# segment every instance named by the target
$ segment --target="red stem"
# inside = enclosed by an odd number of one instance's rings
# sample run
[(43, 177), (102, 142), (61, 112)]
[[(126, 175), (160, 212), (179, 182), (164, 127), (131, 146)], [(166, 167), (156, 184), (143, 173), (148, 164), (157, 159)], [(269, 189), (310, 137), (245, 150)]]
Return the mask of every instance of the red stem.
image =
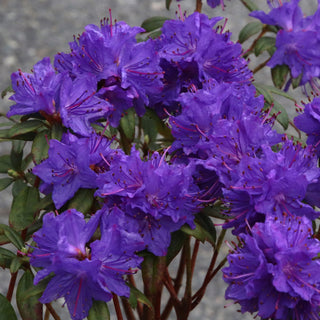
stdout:
[(123, 318), (120, 306), (118, 297), (117, 295), (113, 293), (113, 301), (117, 317), (118, 320), (123, 320)]

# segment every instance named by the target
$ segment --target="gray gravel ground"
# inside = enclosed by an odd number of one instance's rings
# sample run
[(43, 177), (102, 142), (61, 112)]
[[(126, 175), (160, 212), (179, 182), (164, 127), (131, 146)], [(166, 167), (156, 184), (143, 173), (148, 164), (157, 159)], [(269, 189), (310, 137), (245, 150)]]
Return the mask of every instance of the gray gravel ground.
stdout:
[[(109, 14), (107, 9), (112, 8), (113, 17), (119, 20), (124, 20), (131, 25), (140, 25), (144, 19), (152, 16), (159, 15), (171, 17), (175, 17), (176, 4), (174, 0), (171, 11), (165, 10), (165, 0), (0, 0), (0, 91), (10, 84), (10, 74), (20, 68), (28, 73), (34, 64), (45, 56), (53, 57), (59, 51), (68, 51), (68, 42), (73, 41), (73, 34), (81, 33), (85, 25), (91, 23), (98, 24), (100, 19)], [(213, 319), (217, 320), (230, 319), (252, 319), (251, 315), (243, 315), (237, 312), (237, 307), (233, 305), (223, 308), (227, 304), (231, 303), (224, 300), (225, 284), (219, 275), (215, 282), (210, 285), (201, 305), (191, 314), (190, 319), (195, 320), (202, 319), (206, 320)], [(233, 39), (236, 40), (238, 33), (245, 24), (252, 19), (247, 16), (247, 11), (238, 0), (225, 0), (227, 9), (224, 13), (220, 8), (213, 10), (204, 5), (204, 12), (211, 16), (218, 15), (229, 17), (227, 26), (233, 33)], [(195, 276), (194, 288), (198, 287), (203, 279), (208, 262), (208, 246), (202, 246), (199, 255), (199, 262)], [(5, 191), (0, 193), (0, 223), (7, 223), (10, 204), (10, 192)], [(6, 294), (9, 278), (9, 272), (1, 270), (0, 275), (0, 293)], [(315, 11), (317, 0), (303, 0), (304, 12), (309, 14)], [(194, 7), (194, 1), (186, 0), (181, 3), (183, 9), (191, 13)], [(0, 112), (7, 112), (10, 102), (6, 99), (0, 102)], [(9, 146), (5, 143), (0, 143), (0, 154), (7, 152)], [(265, 0), (254, 1), (262, 8), (266, 7)], [(258, 81), (264, 81), (266, 73), (257, 76)], [(62, 319), (68, 319), (66, 311), (61, 311)], [(224, 254), (228, 250), (224, 248)], [(59, 300), (58, 305), (63, 303)], [(175, 319), (174, 315), (171, 319)]]

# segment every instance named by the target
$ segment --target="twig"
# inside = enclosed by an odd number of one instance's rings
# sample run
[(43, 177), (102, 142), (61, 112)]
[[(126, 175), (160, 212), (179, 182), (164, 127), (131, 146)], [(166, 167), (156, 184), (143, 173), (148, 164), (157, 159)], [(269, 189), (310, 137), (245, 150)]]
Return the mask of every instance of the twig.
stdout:
[(11, 302), (12, 298), (15, 285), (17, 277), (18, 272), (14, 272), (16, 273), (11, 274), (11, 277), (8, 289), (7, 295), (6, 297), (9, 302)]
[(202, 9), (202, 0), (196, 0), (196, 7), (195, 12), (197, 12), (201, 13)]
[(271, 58), (271, 57), (269, 58), (265, 61), (259, 65), (253, 70), (253, 74), (257, 73), (257, 72), (263, 68), (264, 68)]
[(212, 279), (212, 271), (215, 265), (219, 252), (221, 246), (225, 235), (226, 233), (226, 229), (222, 229), (218, 239), (216, 248), (213, 255), (206, 275), (202, 285), (194, 295), (193, 294), (192, 301), (191, 310), (192, 310), (199, 304), (201, 300), (204, 295), (207, 286)]
[(117, 295), (113, 293), (113, 301), (117, 317), (118, 320), (123, 320), (123, 318), (120, 306), (118, 297)]
[(123, 307), (124, 310), (127, 318), (127, 320), (136, 320), (134, 313), (130, 304), (126, 298), (122, 297), (121, 296), (121, 300)]
[(47, 309), (55, 320), (61, 320), (61, 319), (58, 315), (54, 309), (51, 305), (50, 303), (47, 303), (45, 304)]

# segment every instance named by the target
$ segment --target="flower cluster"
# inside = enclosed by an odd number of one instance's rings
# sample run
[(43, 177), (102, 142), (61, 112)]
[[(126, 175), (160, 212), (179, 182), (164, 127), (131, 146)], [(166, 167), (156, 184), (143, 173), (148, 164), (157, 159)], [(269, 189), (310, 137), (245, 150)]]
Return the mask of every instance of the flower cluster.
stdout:
[(320, 6), (313, 15), (305, 17), (299, 5), (300, 0), (282, 1), (281, 0), (268, 1), (271, 11), (267, 14), (262, 11), (253, 11), (250, 15), (260, 20), (262, 23), (275, 26), (279, 28), (276, 39), (276, 50), (267, 65), (274, 68), (277, 65), (286, 65), (290, 68), (292, 78), (300, 78), (299, 85), (310, 84), (313, 90), (319, 91), (317, 80), (320, 75), (320, 61), (317, 53), (320, 49), (320, 42), (318, 36), (320, 28), (319, 20)]
[[(41, 303), (48, 303), (61, 297), (65, 298), (72, 319), (80, 320), (86, 317), (92, 305), (93, 299), (98, 300), (109, 301), (114, 293), (123, 296), (129, 297), (131, 289), (124, 283), (123, 275), (134, 273), (136, 269), (143, 260), (134, 253), (142, 248), (143, 243), (138, 236), (124, 231), (114, 224), (110, 225), (100, 222), (101, 214), (97, 213), (86, 222), (82, 214), (74, 209), (70, 209), (57, 216), (52, 212), (45, 215), (42, 228), (34, 234), (34, 241), (38, 244), (31, 256), (31, 264), (35, 267), (44, 268), (35, 276), (35, 284), (52, 273), (54, 274), (40, 299)], [(89, 242), (100, 223), (101, 239)]]
[(320, 241), (312, 238), (311, 233), (312, 228), (310, 222), (305, 218), (293, 218), (287, 217), (283, 220), (269, 219), (264, 223), (256, 223), (249, 234), (240, 234), (241, 240), (240, 246), (235, 248), (228, 256), (229, 267), (223, 268), (224, 279), (229, 285), (226, 294), (226, 298), (234, 300), (241, 305), (241, 312), (256, 312), (262, 319), (319, 319), (320, 305), (320, 283), (318, 275), (320, 264), (319, 260), (315, 259), (320, 249)]
[[(320, 170), (317, 165), (319, 128), (317, 106), (320, 100), (316, 99), (305, 107), (305, 113), (296, 119), (296, 124), (309, 135), (308, 144), (315, 145), (304, 147), (272, 129), (277, 116), (272, 113), (272, 108), (266, 110), (263, 96), (259, 95), (252, 83), (252, 75), (239, 43), (233, 43), (223, 25), (216, 26), (222, 18), (211, 18), (197, 12), (164, 22), (160, 38), (137, 42), (136, 37), (144, 29), (129, 26), (125, 23), (103, 20), (99, 26), (88, 25), (83, 33), (70, 44), (70, 53), (56, 54), (53, 68), (48, 57), (37, 63), (30, 75), (19, 71), (12, 75), (13, 94), (10, 99), (15, 102), (7, 116), (24, 115), (26, 119), (34, 117), (46, 123), (46, 128), (61, 127), (61, 139), (50, 139), (47, 157), (33, 167), (32, 172), (41, 181), (39, 189), (44, 194), (51, 195), (56, 211), (44, 214), (42, 228), (34, 233), (35, 248), (31, 254), (31, 265), (41, 269), (36, 275), (35, 284), (51, 274), (51, 279), (40, 300), (43, 304), (64, 296), (73, 320), (80, 320), (87, 316), (93, 300), (109, 301), (113, 294), (129, 298), (130, 290), (123, 277), (135, 272), (143, 260), (136, 252), (144, 250), (156, 256), (166, 256), (173, 232), (182, 228), (190, 230), (196, 227), (197, 214), (207, 205), (210, 209), (219, 199), (223, 204), (224, 228), (233, 228), (232, 232), (243, 240), (228, 258), (230, 266), (224, 269), (224, 279), (229, 285), (225, 296), (241, 304), (241, 312), (257, 312), (262, 318), (283, 319), (317, 319), (320, 300), (319, 262), (316, 258), (320, 250), (319, 241), (311, 237), (311, 223), (320, 215), (313, 205), (318, 205)], [(277, 49), (269, 65), (288, 64), (294, 78), (302, 74), (301, 84), (314, 83), (314, 77), (319, 77), (316, 57), (313, 52), (318, 45), (318, 38), (314, 36), (318, 29), (317, 14), (304, 18), (297, 0), (278, 4), (268, 1), (272, 9), (269, 15), (258, 11), (251, 14), (265, 23), (279, 26)], [(167, 124), (172, 144), (157, 150), (146, 147), (148, 138), (141, 142), (141, 127), (147, 108), (162, 125)], [(74, 196), (81, 189), (91, 189), (95, 202), (85, 215), (70, 207)], [(130, 125), (139, 130), (138, 137), (127, 137), (121, 118), (133, 109), (137, 116)], [(305, 37), (311, 38), (315, 46), (305, 46)], [(120, 132), (107, 139), (106, 131), (116, 132)], [(213, 7), (224, 1), (207, 1)]]

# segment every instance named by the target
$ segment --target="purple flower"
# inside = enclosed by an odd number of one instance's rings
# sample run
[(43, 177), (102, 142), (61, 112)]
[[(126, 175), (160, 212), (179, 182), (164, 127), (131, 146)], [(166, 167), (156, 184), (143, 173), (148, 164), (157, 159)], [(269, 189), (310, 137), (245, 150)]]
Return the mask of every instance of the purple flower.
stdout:
[(64, 78), (61, 85), (59, 101), (59, 109), (63, 124), (68, 128), (71, 128), (74, 132), (83, 136), (89, 136), (94, 131), (90, 124), (97, 121), (98, 119), (103, 118), (107, 119), (111, 115), (115, 108), (99, 94), (96, 94), (96, 88), (97, 84), (93, 75), (87, 75), (85, 76), (80, 76), (72, 80), (69, 76)]
[[(52, 273), (54, 274), (39, 300), (43, 303), (48, 303), (59, 298), (64, 297), (73, 320), (80, 320), (86, 317), (92, 305), (92, 300), (109, 301), (112, 297), (112, 291), (118, 295), (129, 297), (131, 291), (124, 281), (123, 276), (135, 272), (130, 268), (137, 268), (143, 260), (134, 254), (133, 250), (141, 248), (141, 240), (134, 235), (124, 234), (115, 224), (106, 229), (102, 229), (101, 239), (87, 245), (97, 228), (100, 221), (101, 213), (97, 213), (86, 223), (82, 214), (74, 209), (70, 209), (57, 216), (50, 212), (44, 216), (42, 228), (33, 235), (38, 247), (31, 253), (30, 263), (35, 267), (42, 268), (36, 275), (34, 282), (36, 284), (45, 277)], [(126, 245), (131, 241), (135, 243), (132, 247)]]
[(219, 82), (228, 82), (249, 83), (251, 77), (251, 73), (247, 66), (247, 62), (241, 57), (242, 53), (241, 45), (231, 42), (229, 33), (220, 33), (213, 29), (214, 25), (222, 18), (219, 17), (210, 19), (206, 16), (196, 12), (182, 20), (169, 20), (165, 22), (162, 28), (162, 47), (159, 53), (160, 57), (172, 62), (172, 64), (176, 64), (179, 69), (179, 64), (191, 63), (195, 62), (198, 66), (199, 72), (199, 80), (201, 81), (213, 78)]
[(320, 270), (320, 264), (318, 259), (314, 259), (320, 251), (320, 242), (311, 236), (312, 225), (305, 217), (299, 218), (286, 218), (282, 220), (267, 219), (265, 223), (256, 223), (251, 230), (250, 234), (240, 234), (241, 243), (228, 257), (229, 267), (223, 268), (224, 279), (229, 285), (225, 294), (226, 299), (232, 299), (241, 305), (241, 312), (257, 312), (258, 316), (265, 319), (318, 319), (320, 292), (320, 283), (318, 275)]
[(308, 138), (307, 139), (307, 144), (314, 146), (319, 158), (320, 154), (320, 149), (319, 145), (320, 135), (320, 98), (315, 97), (311, 103), (305, 105), (303, 113), (297, 116), (294, 120), (295, 123), (298, 128), (307, 134)]
[[(193, 227), (194, 214), (198, 211), (199, 202), (197, 200), (198, 189), (193, 183), (192, 172), (190, 167), (179, 165), (170, 165), (164, 160), (165, 154), (161, 158), (158, 153), (154, 153), (150, 160), (142, 161), (140, 157), (139, 151), (132, 149), (130, 156), (124, 156), (112, 162), (109, 171), (99, 177), (98, 181), (100, 186), (96, 194), (105, 198), (107, 209), (115, 205), (129, 217), (125, 219), (132, 221), (130, 225), (130, 231), (141, 235), (150, 251), (157, 255), (165, 255), (168, 246), (170, 242), (170, 233), (177, 230), (186, 223)], [(112, 220), (112, 213), (109, 218)]]
[(50, 58), (46, 57), (34, 65), (32, 74), (24, 73), (20, 70), (11, 75), (12, 87), (15, 93), (9, 98), (17, 104), (12, 105), (7, 115), (9, 116), (16, 115), (23, 115), (30, 114), (41, 111), (51, 115), (55, 114), (58, 111), (54, 102), (57, 100), (61, 83), (64, 76), (63, 74), (56, 74), (50, 62)]
[(124, 22), (118, 22), (112, 25), (103, 20), (100, 27), (93, 25), (88, 25), (82, 34), (70, 44), (71, 54), (60, 53), (56, 56), (55, 63), (56, 68), (61, 72), (69, 72), (72, 78), (89, 75), (94, 77), (99, 97), (107, 100), (112, 110), (105, 115), (113, 126), (118, 126), (121, 114), (132, 106), (136, 108), (138, 115), (142, 116), (145, 111), (145, 105), (149, 105), (149, 96), (160, 93), (162, 86), (161, 79), (163, 73), (159, 65), (159, 59), (152, 40), (137, 43), (135, 37), (137, 33), (144, 31), (142, 28), (129, 26)]
[(319, 91), (318, 85), (315, 79), (320, 76), (320, 59), (317, 53), (320, 49), (320, 43), (318, 35), (320, 26), (319, 22), (320, 6), (313, 16), (304, 17), (303, 13), (299, 5), (299, 0), (294, 0), (285, 2), (279, 1), (268, 1), (269, 5), (272, 9), (268, 14), (261, 11), (253, 11), (250, 15), (258, 19), (265, 24), (276, 25), (282, 29), (277, 32), (276, 43), (276, 50), (267, 65), (271, 67), (284, 64), (290, 67), (292, 78), (301, 77), (300, 85), (310, 84), (313, 90)]
[(33, 168), (33, 173), (41, 178), (44, 183), (40, 186), (40, 190), (45, 193), (52, 193), (52, 199), (58, 209), (68, 200), (71, 199), (79, 188), (97, 188), (96, 180), (97, 176), (108, 168), (108, 163), (104, 160), (116, 151), (109, 149), (110, 141), (102, 136), (94, 134), (87, 138), (77, 138), (69, 134), (63, 137), (63, 143), (56, 140), (50, 140), (50, 145), (48, 153), (49, 157), (45, 160)]
[(280, 219), (284, 216), (292, 218), (296, 216), (305, 216), (312, 221), (320, 215), (309, 205), (302, 202), (305, 198), (308, 186), (317, 181), (320, 175), (320, 171), (317, 167), (316, 158), (310, 148), (302, 149), (300, 145), (293, 145), (293, 143), (288, 141), (283, 144), (282, 148), (279, 152), (275, 152), (268, 146), (262, 146), (260, 157), (255, 158), (247, 156), (242, 158), (238, 166), (233, 168), (235, 171), (230, 173), (231, 181), (223, 180), (226, 186), (224, 193), (227, 202), (230, 206), (230, 215), (234, 218), (224, 226), (227, 227), (235, 227), (234, 233), (237, 234), (245, 229), (249, 221), (250, 225), (256, 221), (261, 221), (261, 214), (273, 217), (275, 216)]
[(287, 31), (290, 31), (294, 30), (299, 29), (303, 19), (303, 13), (299, 5), (300, 0), (292, 0), (284, 2), (277, 0), (273, 1), (268, 1), (269, 6), (272, 10), (267, 14), (262, 11), (254, 11), (250, 13), (250, 16), (254, 17), (260, 20), (263, 24), (274, 25), (278, 26)]

